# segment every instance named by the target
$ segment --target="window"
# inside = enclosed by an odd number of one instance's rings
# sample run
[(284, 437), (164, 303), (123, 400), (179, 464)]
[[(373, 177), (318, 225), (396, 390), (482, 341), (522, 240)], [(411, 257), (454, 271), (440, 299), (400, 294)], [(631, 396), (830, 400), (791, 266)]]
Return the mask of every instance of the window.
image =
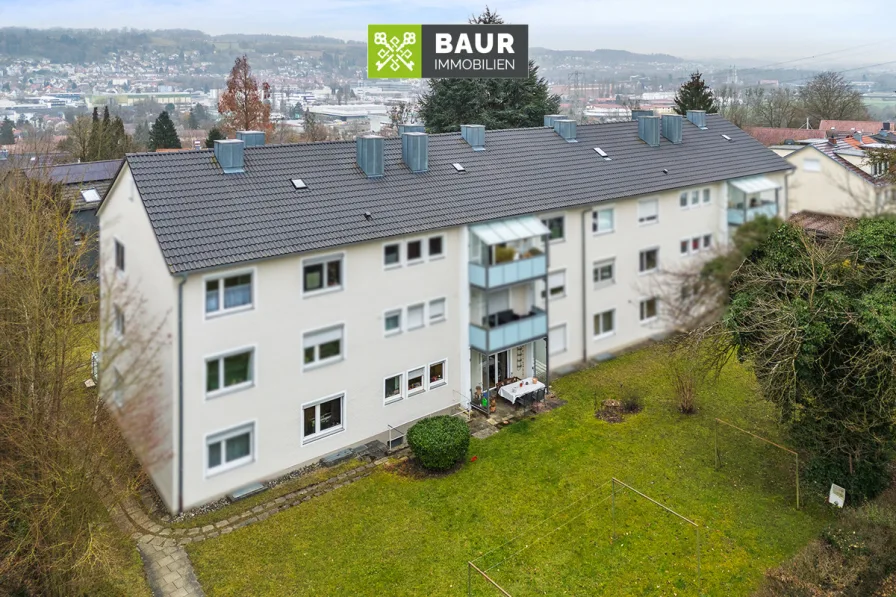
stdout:
[(703, 190), (703, 198), (702, 200), (703, 204), (707, 204), (711, 203), (711, 189), (708, 188)]
[(85, 202), (89, 203), (100, 202), (101, 198), (98, 192), (94, 187), (90, 189), (84, 190), (80, 193), (82, 197)]
[(872, 175), (876, 177), (882, 176), (889, 171), (889, 163), (886, 161), (877, 161), (872, 164)]
[(253, 350), (251, 349), (227, 355), (206, 360), (206, 394), (211, 394), (224, 390), (241, 388), (250, 386), (253, 381)]
[(125, 272), (125, 248), (123, 244), (119, 241), (115, 240), (114, 246), (115, 254), (115, 263), (116, 269), (120, 272)]
[(424, 381), (425, 367), (419, 367), (408, 372), (408, 384), (407, 388), (408, 392), (408, 396), (422, 392), (425, 390)]
[(409, 263), (414, 262), (418, 262), (423, 259), (422, 248), (422, 240), (416, 240), (414, 241), (409, 241), (407, 244), (407, 259)]
[(693, 253), (699, 252), (700, 248), (700, 237), (695, 237), (691, 239), (691, 249)]
[(435, 237), (430, 237), (428, 240), (428, 254), (430, 259), (434, 258), (443, 257), (443, 244), (444, 240), (442, 236), (437, 236)]
[(564, 352), (567, 350), (566, 341), (566, 324), (561, 324), (563, 325), (556, 326), (549, 329), (548, 340), (548, 345), (550, 354), (556, 354)]
[(446, 299), (442, 298), (430, 301), (429, 306), (429, 315), (430, 323), (433, 323), (445, 320), (445, 311)]
[(306, 261), (303, 268), (304, 290), (307, 293), (327, 289), (339, 289), (342, 285), (342, 272), (343, 256), (320, 258)]
[(445, 375), (445, 361), (440, 361), (429, 365), (429, 377), (430, 389), (446, 384)]
[(548, 277), (548, 284), (549, 296), (552, 298), (560, 298), (565, 296), (565, 270), (550, 273)]
[(250, 273), (240, 275), (206, 280), (206, 314), (214, 313), (252, 306), (252, 277)]
[(592, 219), (593, 217), (592, 228), (593, 232), (597, 234), (612, 232), (614, 229), (614, 208), (605, 208), (592, 211)]
[(658, 266), (658, 250), (657, 248), (645, 250), (640, 252), (639, 265), (639, 272), (644, 273), (652, 272), (656, 270)]
[(112, 400), (116, 406), (120, 408), (123, 406), (124, 399), (124, 385), (122, 376), (117, 368), (113, 367), (112, 370), (112, 395), (111, 393)]
[(384, 400), (385, 404), (390, 404), (398, 401), (403, 398), (402, 391), (403, 374), (398, 374), (393, 376), (392, 376), (385, 379), (384, 395)]
[(424, 325), (424, 304), (420, 304), (416, 305), (408, 306), (407, 322), (408, 330), (412, 330), (422, 328)]
[(298, 190), (307, 189), (308, 187), (306, 183), (301, 179), (291, 179), (291, 181), (295, 189)]
[(615, 259), (604, 260), (595, 262), (593, 266), (593, 278), (595, 289), (613, 284), (614, 282)]
[(344, 394), (328, 398), (303, 407), (303, 443), (335, 433), (344, 429), (344, 420), (343, 416), (344, 404)]
[(117, 305), (113, 307), (114, 316), (113, 323), (113, 333), (116, 338), (120, 338), (124, 336), (125, 330), (125, 318), (123, 310)]
[(393, 244), (384, 245), (384, 266), (395, 266), (400, 264), (400, 244), (397, 243)]
[(304, 365), (318, 365), (337, 361), (343, 359), (343, 344), (344, 329), (342, 325), (303, 334)]
[(680, 193), (680, 197), (679, 204), (680, 202), (680, 207), (685, 208), (689, 207), (688, 206), (688, 195), (687, 191)]
[(806, 172), (821, 172), (821, 164), (819, 159), (804, 159), (803, 163), (803, 167)]
[(402, 311), (400, 309), (386, 312), (384, 316), (384, 326), (386, 334), (394, 334), (401, 331), (401, 317)]
[(248, 424), (210, 436), (206, 439), (207, 453), (207, 473), (215, 473), (230, 469), (252, 461), (252, 454), (254, 442), (254, 424)]
[(700, 192), (699, 190), (695, 190), (691, 192), (691, 206), (695, 206), (699, 204), (700, 200)]
[(638, 220), (640, 224), (649, 224), (658, 222), (658, 199), (647, 199), (638, 201)]
[(680, 241), (680, 254), (683, 255), (688, 255), (689, 253), (689, 240), (685, 239), (685, 240)]
[(563, 240), (565, 236), (564, 233), (564, 216), (558, 216), (556, 217), (549, 218), (541, 220), (550, 231), (550, 240)]
[(652, 297), (654, 298), (645, 299), (640, 302), (640, 320), (642, 323), (651, 321), (657, 317), (657, 297)]
[(615, 330), (614, 320), (615, 318), (615, 310), (611, 309), (594, 315), (594, 337), (601, 337), (613, 334)]
[(712, 244), (712, 234), (708, 234), (703, 236), (703, 248), (706, 249), (710, 248)]

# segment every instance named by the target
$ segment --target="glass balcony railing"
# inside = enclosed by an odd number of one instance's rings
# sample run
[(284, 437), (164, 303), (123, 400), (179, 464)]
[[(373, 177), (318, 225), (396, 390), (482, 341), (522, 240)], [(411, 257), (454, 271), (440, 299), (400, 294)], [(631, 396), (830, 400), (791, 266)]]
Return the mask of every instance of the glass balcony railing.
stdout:
[(765, 203), (756, 207), (748, 208), (739, 208), (733, 207), (728, 209), (728, 221), (729, 225), (740, 225), (752, 221), (758, 216), (764, 216), (771, 218), (777, 216), (778, 209), (776, 203)]
[(512, 314), (513, 319), (504, 322), (500, 314), (492, 316), (492, 327), (486, 327), (470, 323), (470, 346), (476, 350), (485, 354), (489, 354), (529, 342), (547, 336), (547, 313), (538, 307), (533, 307), (532, 311), (525, 315)]
[(480, 288), (489, 289), (517, 283), (542, 277), (546, 274), (547, 262), (544, 254), (487, 266), (472, 263), (469, 264), (469, 276), (470, 284)]

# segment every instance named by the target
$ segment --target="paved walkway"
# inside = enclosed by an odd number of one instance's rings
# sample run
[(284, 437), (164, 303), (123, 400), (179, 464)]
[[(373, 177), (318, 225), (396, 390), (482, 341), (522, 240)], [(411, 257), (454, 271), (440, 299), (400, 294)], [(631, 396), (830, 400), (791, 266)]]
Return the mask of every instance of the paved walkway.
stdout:
[(149, 517), (135, 499), (128, 500), (112, 512), (113, 519), (136, 540), (154, 597), (205, 597), (204, 593), (196, 578), (188, 555), (184, 549), (185, 545), (227, 534), (237, 529), (266, 519), (270, 516), (368, 476), (376, 466), (384, 463), (388, 459), (384, 458), (374, 462), (368, 463), (311, 486), (281, 496), (217, 523), (189, 528), (170, 528), (156, 522)]

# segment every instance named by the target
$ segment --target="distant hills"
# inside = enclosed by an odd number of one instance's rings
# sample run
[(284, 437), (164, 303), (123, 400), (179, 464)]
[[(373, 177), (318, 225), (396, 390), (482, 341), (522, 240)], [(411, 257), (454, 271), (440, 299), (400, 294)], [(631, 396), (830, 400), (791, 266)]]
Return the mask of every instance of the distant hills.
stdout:
[(530, 56), (540, 62), (539, 58), (560, 61), (570, 58), (577, 58), (609, 65), (639, 63), (682, 63), (683, 59), (666, 54), (642, 54), (621, 50), (604, 49), (588, 50), (556, 50), (533, 46), (530, 50)]

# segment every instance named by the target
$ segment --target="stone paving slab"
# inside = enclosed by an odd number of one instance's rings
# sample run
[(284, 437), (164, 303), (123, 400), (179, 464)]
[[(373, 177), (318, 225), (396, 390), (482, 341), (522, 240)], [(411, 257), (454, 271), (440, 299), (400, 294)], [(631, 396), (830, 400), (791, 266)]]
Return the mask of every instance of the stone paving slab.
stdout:
[(138, 549), (143, 560), (148, 581), (154, 597), (205, 597), (205, 593), (196, 578), (189, 557), (183, 548), (178, 546), (166, 547), (159, 547), (149, 544), (139, 544)]

